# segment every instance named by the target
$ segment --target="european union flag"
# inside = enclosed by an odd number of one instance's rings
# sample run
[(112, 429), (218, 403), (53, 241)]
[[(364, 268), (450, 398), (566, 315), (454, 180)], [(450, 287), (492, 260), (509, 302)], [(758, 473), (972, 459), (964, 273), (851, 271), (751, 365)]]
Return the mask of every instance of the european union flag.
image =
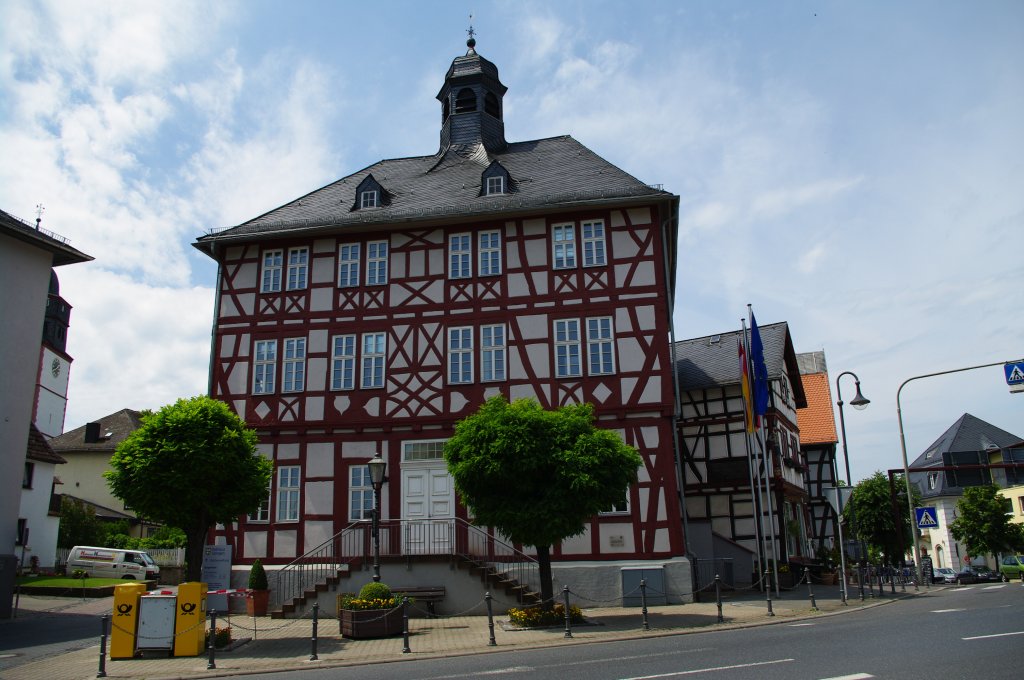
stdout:
[(762, 341), (752, 309), (750, 313), (751, 333), (750, 351), (752, 366), (752, 397), (754, 413), (758, 420), (758, 424), (760, 427), (760, 419), (766, 414), (769, 400), (769, 382)]

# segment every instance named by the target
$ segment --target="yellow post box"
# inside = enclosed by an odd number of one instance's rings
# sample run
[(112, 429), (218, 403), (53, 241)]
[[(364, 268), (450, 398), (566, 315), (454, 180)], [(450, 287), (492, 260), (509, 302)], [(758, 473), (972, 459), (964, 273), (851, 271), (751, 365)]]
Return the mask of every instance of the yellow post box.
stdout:
[(110, 646), (110, 659), (129, 659), (134, 657), (136, 653), (136, 636), (139, 617), (139, 609), (141, 595), (146, 592), (146, 585), (132, 582), (115, 586), (111, 625)]
[(187, 582), (179, 585), (178, 590), (175, 623), (175, 639), (173, 656), (199, 656), (204, 652), (205, 648), (207, 584), (199, 582)]

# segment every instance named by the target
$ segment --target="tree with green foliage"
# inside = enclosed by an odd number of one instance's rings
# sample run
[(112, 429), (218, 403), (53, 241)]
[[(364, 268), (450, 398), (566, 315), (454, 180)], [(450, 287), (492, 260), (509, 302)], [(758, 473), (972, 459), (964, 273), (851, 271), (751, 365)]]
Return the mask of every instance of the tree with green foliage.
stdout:
[(203, 396), (189, 399), (182, 399), (155, 412), (143, 411), (141, 425), (118, 446), (111, 460), (111, 469), (104, 474), (113, 493), (141, 515), (182, 531), (186, 537), (186, 580), (197, 581), (200, 577), (203, 551), (208, 529), (216, 523), (229, 523), (241, 515), (254, 511), (266, 497), (273, 464), (256, 451), (257, 435), (222, 402)]
[(968, 554), (972, 556), (981, 556), (990, 554), (998, 558), (998, 553), (1013, 550), (1020, 531), (1010, 521), (1012, 506), (1010, 499), (998, 493), (998, 486), (993, 485), (966, 487), (957, 504), (957, 517), (950, 525), (950, 532), (955, 540), (966, 545)]
[(547, 607), (551, 605), (553, 593), (550, 554), (551, 545), (584, 532), (586, 520), (624, 500), (630, 485), (635, 484), (642, 459), (632, 447), (627, 446), (615, 432), (594, 427), (594, 410), (590, 404), (570, 405), (548, 412), (533, 400), (521, 399), (510, 404), (500, 395), (485, 402), (478, 411), (457, 423), (454, 435), (445, 443), (444, 456), (458, 493), (479, 524), (495, 528), (514, 542), (536, 547), (542, 597)]
[(96, 517), (94, 508), (77, 499), (64, 495), (61, 500), (61, 517), (58, 532), (57, 547), (69, 549), (77, 545), (97, 546), (101, 545), (105, 534), (104, 521)]
[[(880, 471), (876, 471), (872, 476), (859, 482), (854, 488), (849, 506), (855, 523), (856, 537), (885, 555), (886, 563), (899, 564), (902, 557), (913, 544), (912, 528), (907, 510), (906, 486), (900, 473), (894, 476), (895, 500), (893, 500), (888, 478)], [(920, 505), (920, 494), (912, 484), (913, 506)], [(903, 545), (898, 544), (900, 534), (903, 538)]]

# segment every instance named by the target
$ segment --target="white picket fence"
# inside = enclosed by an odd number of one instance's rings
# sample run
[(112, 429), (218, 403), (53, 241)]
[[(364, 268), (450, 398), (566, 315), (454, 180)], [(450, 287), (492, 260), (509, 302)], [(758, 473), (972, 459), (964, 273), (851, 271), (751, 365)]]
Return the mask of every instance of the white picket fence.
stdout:
[[(185, 557), (185, 548), (178, 548), (176, 549), (147, 549), (145, 550), (154, 560), (159, 566), (179, 567), (184, 565)], [(71, 550), (66, 548), (58, 548), (56, 552), (56, 565), (66, 565), (70, 551)]]

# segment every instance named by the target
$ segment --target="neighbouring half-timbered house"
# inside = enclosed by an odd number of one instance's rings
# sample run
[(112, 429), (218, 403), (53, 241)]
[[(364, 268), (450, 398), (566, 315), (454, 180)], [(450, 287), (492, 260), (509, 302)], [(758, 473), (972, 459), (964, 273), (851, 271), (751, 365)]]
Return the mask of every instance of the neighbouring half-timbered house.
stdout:
[(437, 96), (441, 111), (440, 149), (434, 154), (381, 161), (245, 223), (199, 237), (195, 246), (217, 261), (219, 269), (211, 368), (211, 395), (228, 403), (260, 436), (260, 450), (274, 461), (275, 472), (267, 503), (254, 514), (219, 532), (217, 540), (233, 544), (236, 563), (284, 565), (366, 526), (374, 499), (366, 464), (378, 452), (387, 462), (388, 482), (382, 487), (382, 554), (389, 557), (460, 553), (477, 529), (468, 525), (442, 458), (442, 448), (455, 424), (493, 395), (534, 399), (547, 408), (587, 401), (596, 407), (598, 425), (618, 432), (645, 460), (636, 487), (624, 491), (623, 502), (591, 520), (583, 534), (552, 548), (558, 579), (572, 566), (608, 596), (618, 591), (622, 565), (655, 565), (678, 578), (679, 593), (689, 588), (673, 442), (674, 389), (669, 342), (675, 268), (678, 197), (637, 180), (568, 136), (520, 142), (504, 140), (503, 86), (495, 65), (477, 54), (472, 39), (467, 53), (453, 60)]
[(695, 560), (731, 560), (736, 583), (746, 583), (764, 567), (756, 561), (759, 553), (779, 562), (802, 562), (808, 553), (807, 538), (811, 533), (805, 477), (806, 461), (800, 449), (796, 410), (807, 404), (787, 323), (781, 322), (760, 327), (770, 386), (765, 428), (768, 465), (768, 488), (757, 481), (761, 451), (756, 439), (746, 435), (740, 376), (739, 344), (743, 332), (736, 331), (676, 342), (675, 349), (681, 404), (679, 428), (689, 534)]
[(831, 560), (834, 547), (838, 546), (838, 516), (825, 495), (824, 488), (836, 486), (838, 465), (837, 452), (838, 440), (825, 355), (823, 351), (797, 354), (797, 361), (806, 401), (806, 407), (797, 409), (800, 447), (807, 464), (806, 479), (809, 512), (813, 526), (813, 552), (811, 556), (820, 561)]

